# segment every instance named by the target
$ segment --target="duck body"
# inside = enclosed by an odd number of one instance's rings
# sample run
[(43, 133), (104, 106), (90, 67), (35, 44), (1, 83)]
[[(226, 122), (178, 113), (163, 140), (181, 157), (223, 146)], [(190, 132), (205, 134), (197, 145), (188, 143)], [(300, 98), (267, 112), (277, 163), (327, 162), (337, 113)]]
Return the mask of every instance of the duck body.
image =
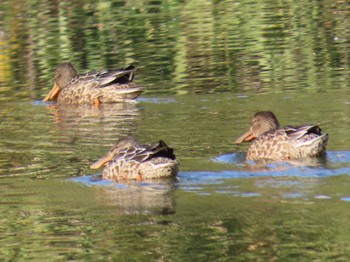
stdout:
[(102, 158), (90, 166), (93, 170), (105, 165), (102, 175), (103, 179), (120, 181), (125, 180), (139, 180), (175, 177), (178, 171), (179, 162), (177, 161), (172, 148), (168, 147), (162, 139), (158, 144), (152, 145), (140, 145), (133, 137), (129, 136), (117, 141), (116, 145)]
[(54, 100), (61, 104), (94, 104), (119, 102), (136, 99), (144, 90), (144, 88), (135, 84), (133, 81), (136, 68), (132, 65), (126, 68), (115, 70), (96, 72), (90, 72), (86, 74), (78, 74), (71, 63), (65, 63), (57, 66), (55, 73), (55, 83), (53, 88), (43, 101)]
[(253, 141), (248, 150), (246, 158), (248, 160), (270, 159), (271, 160), (286, 160), (310, 157), (317, 157), (325, 155), (327, 143), (329, 138), (328, 134), (322, 134), (320, 127), (316, 125), (291, 126), (281, 127), (275, 115), (269, 111), (260, 111), (254, 115), (250, 130), (245, 133), (236, 140), (237, 144), (247, 141)]

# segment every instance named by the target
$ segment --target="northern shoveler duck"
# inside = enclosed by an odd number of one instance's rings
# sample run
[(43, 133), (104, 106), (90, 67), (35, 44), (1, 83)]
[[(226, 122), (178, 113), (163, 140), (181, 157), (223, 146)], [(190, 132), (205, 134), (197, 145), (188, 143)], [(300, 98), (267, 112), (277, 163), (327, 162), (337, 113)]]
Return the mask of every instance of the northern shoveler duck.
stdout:
[(88, 103), (98, 105), (101, 103), (109, 103), (118, 102), (126, 100), (136, 99), (144, 90), (144, 88), (133, 83), (134, 73), (136, 69), (133, 65), (123, 69), (97, 72), (91, 72), (79, 75), (71, 63), (65, 63), (58, 65), (55, 71), (55, 78), (54, 85), (50, 92), (42, 101), (55, 100), (56, 98), (59, 104), (79, 104)]
[(319, 126), (315, 125), (291, 126), (281, 127), (275, 114), (270, 111), (259, 111), (252, 118), (250, 130), (239, 137), (235, 142), (237, 144), (247, 141), (255, 140), (250, 146), (246, 156), (247, 160), (257, 160), (261, 159), (280, 160), (285, 160), (309, 157), (315, 157), (324, 155), (326, 151), (326, 147), (328, 139), (328, 134), (322, 134)]
[(137, 142), (136, 139), (131, 136), (127, 136), (118, 140), (109, 152), (99, 160), (90, 166), (91, 169), (97, 169), (102, 166), (105, 166), (103, 173), (103, 179), (116, 180), (116, 181), (129, 180), (138, 180), (173, 177), (177, 174), (178, 170), (179, 162), (177, 161), (172, 148), (168, 147), (162, 140), (157, 144), (152, 146), (150, 145), (142, 145)]

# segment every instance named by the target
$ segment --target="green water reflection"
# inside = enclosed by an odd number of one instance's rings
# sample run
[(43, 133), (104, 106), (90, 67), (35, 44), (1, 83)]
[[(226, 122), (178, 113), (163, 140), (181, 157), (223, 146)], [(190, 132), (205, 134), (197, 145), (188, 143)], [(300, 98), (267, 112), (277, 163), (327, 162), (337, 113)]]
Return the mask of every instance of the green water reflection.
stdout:
[[(7, 102), (1, 109), (0, 140), (1, 243), (0, 254), (7, 259), (62, 260), (111, 260), (220, 261), (279, 260), (283, 261), (318, 260), (345, 260), (350, 255), (347, 246), (348, 228), (349, 162), (342, 162), (341, 151), (348, 155), (348, 106), (346, 97), (338, 96), (338, 92), (298, 93), (290, 91), (286, 94), (272, 94), (262, 93), (245, 96), (221, 94), (145, 97), (137, 103), (104, 105), (99, 109), (91, 106), (78, 107), (47, 105), (40, 102), (32, 103)], [(330, 134), (329, 150), (331, 163), (324, 168), (309, 169), (307, 174), (303, 168), (296, 169), (296, 173), (278, 176), (278, 170), (262, 176), (259, 171), (251, 171), (240, 164), (214, 162), (213, 158), (224, 153), (245, 151), (246, 147), (233, 145), (233, 139), (248, 127), (250, 115), (261, 108), (268, 108), (275, 111), (282, 124), (320, 122), (323, 129)], [(79, 181), (80, 177), (99, 176), (87, 167), (109, 148), (117, 138), (130, 132), (145, 142), (156, 141), (161, 138), (174, 148), (182, 167), (178, 182), (171, 182), (117, 185), (98, 182), (89, 185)], [(226, 170), (230, 172), (225, 178), (219, 173)], [(336, 176), (328, 175), (333, 169)], [(291, 107), (296, 109), (291, 113)]]
[[(0, 229), (0, 261), (64, 261), (68, 260), (115, 261), (348, 261), (349, 255), (350, 146), (349, 131), (350, 122), (349, 71), (350, 12), (347, 1), (133, 1), (23, 1), (3, 0), (0, 6)], [(317, 123), (330, 135), (327, 162), (323, 165), (251, 169), (241, 160), (248, 145), (238, 146), (232, 143), (248, 127), (251, 116), (258, 110), (273, 110), (283, 125)], [(136, 81), (147, 89), (137, 103), (103, 105), (98, 109), (91, 106), (60, 106), (40, 102), (52, 84), (53, 71), (57, 64), (70, 60), (80, 72), (120, 67), (132, 63), (138, 67)], [(100, 173), (94, 173), (87, 167), (109, 149), (116, 140), (126, 134), (135, 135), (143, 144), (163, 139), (173, 148), (181, 164), (178, 181), (146, 182), (142, 184), (114, 184), (99, 180)], [(221, 155), (229, 156), (230, 162), (215, 161)]]
[[(10, 259), (54, 260), (110, 260), (127, 261), (131, 260), (208, 261), (238, 261), (261, 260), (266, 261), (277, 260), (290, 261), (335, 260), (346, 261), (350, 251), (346, 244), (349, 240), (348, 211), (348, 203), (330, 199), (321, 199), (279, 198), (276, 188), (266, 195), (258, 197), (237, 197), (227, 194), (213, 193), (209, 195), (199, 195), (178, 190), (172, 197), (176, 200), (176, 213), (168, 215), (121, 214), (112, 197), (108, 198), (103, 188), (88, 188), (78, 184), (54, 180), (19, 181), (14, 185), (4, 178), (1, 184), (2, 199), (1, 212), (2, 222), (1, 256)], [(349, 183), (348, 175), (334, 179), (301, 181), (312, 185), (321, 191), (338, 183)], [(235, 180), (234, 185), (248, 188), (258, 181), (253, 179), (248, 181)], [(268, 192), (272, 188), (260, 189)]]
[(40, 98), (46, 92), (53, 75), (53, 69), (57, 64), (68, 60), (74, 63), (79, 71), (109, 68), (117, 68), (133, 62), (139, 69), (138, 78), (140, 84), (147, 87), (148, 92), (187, 93), (222, 91), (305, 89), (310, 90), (327, 90), (337, 88), (346, 88), (349, 84), (349, 11), (346, 1), (302, 1), (298, 2), (252, 1), (243, 2), (227, 1), (212, 2), (204, 1), (190, 1), (186, 2), (168, 1), (135, 2), (131, 1), (17, 1), (5, 0), (0, 8), (3, 14), (0, 19), (2, 26), (0, 37), (2, 48), (0, 63), (0, 83), (2, 92), (16, 91), (16, 96)]

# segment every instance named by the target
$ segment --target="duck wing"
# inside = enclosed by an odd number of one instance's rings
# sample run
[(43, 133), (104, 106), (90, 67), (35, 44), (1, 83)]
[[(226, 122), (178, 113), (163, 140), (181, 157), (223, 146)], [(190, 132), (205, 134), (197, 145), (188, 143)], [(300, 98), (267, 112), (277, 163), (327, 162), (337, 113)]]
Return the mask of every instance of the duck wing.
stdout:
[(96, 75), (96, 79), (99, 83), (99, 87), (102, 87), (107, 86), (113, 84), (126, 84), (132, 82), (134, 78), (134, 73), (136, 69), (133, 65), (131, 65), (126, 68), (116, 70), (112, 70), (100, 72)]
[(153, 157), (163, 157), (168, 158), (174, 160), (176, 159), (176, 157), (174, 153), (174, 149), (167, 146), (167, 144), (162, 140), (160, 140), (158, 144), (154, 145), (151, 150), (152, 150), (153, 154)]
[(91, 88), (101, 88), (109, 86), (114, 84), (119, 85), (127, 84), (133, 81), (134, 77), (134, 73), (136, 69), (132, 64), (126, 68), (114, 70), (108, 70), (97, 72), (90, 72), (85, 74), (79, 75), (71, 80), (71, 85), (79, 85), (88, 86)]
[(174, 160), (176, 159), (173, 148), (168, 147), (164, 141), (160, 140), (159, 143), (152, 146), (151, 145), (143, 146), (139, 145), (130, 147), (120, 152), (119, 157), (123, 158), (126, 160), (133, 160), (139, 162), (144, 162), (152, 158), (159, 157), (163, 157), (168, 158)]
[(303, 125), (301, 126), (295, 126), (297, 127), (292, 126), (288, 126), (283, 128), (283, 130), (286, 134), (289, 137), (296, 140), (301, 138), (307, 135), (313, 134), (317, 136), (321, 136), (322, 135), (322, 131), (320, 127), (317, 125)]

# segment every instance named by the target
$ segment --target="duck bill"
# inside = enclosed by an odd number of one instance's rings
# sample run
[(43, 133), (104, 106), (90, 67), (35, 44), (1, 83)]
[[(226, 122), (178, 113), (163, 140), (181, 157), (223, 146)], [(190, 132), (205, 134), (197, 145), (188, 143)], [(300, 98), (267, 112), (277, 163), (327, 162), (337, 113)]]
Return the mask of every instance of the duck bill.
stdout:
[(103, 157), (91, 165), (90, 166), (91, 169), (97, 169), (101, 167), (107, 163), (108, 162), (112, 160), (112, 154), (107, 154), (107, 155)]
[(237, 144), (239, 144), (243, 142), (247, 142), (251, 141), (256, 138), (250, 129), (249, 131), (248, 131), (243, 134), (237, 139), (236, 140), (234, 143)]
[(56, 85), (56, 82), (50, 91), (47, 95), (43, 100), (43, 102), (50, 101), (48, 100), (53, 100), (57, 99), (58, 96), (60, 92), (60, 88)]

